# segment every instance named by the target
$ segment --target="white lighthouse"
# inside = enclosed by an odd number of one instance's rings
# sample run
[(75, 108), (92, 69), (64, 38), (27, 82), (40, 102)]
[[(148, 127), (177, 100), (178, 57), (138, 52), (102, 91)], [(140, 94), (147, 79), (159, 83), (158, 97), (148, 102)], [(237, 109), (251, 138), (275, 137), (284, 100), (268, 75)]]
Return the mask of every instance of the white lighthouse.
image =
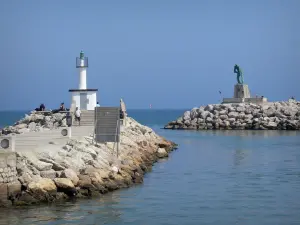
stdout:
[(80, 52), (80, 57), (76, 57), (76, 66), (79, 70), (79, 84), (78, 89), (70, 89), (69, 92), (71, 92), (72, 97), (71, 102), (73, 104), (77, 107), (82, 110), (92, 110), (96, 107), (97, 101), (97, 93), (98, 89), (88, 89), (87, 86), (87, 75), (88, 61), (88, 57), (85, 57), (83, 51)]

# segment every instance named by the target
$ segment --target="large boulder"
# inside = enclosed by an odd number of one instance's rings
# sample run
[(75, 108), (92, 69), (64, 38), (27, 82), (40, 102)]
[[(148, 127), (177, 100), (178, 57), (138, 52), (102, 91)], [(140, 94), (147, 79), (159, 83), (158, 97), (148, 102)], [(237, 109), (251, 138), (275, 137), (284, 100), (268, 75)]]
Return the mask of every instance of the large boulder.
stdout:
[(239, 114), (240, 113), (234, 112), (230, 112), (228, 115), (229, 118), (237, 118)]
[(74, 185), (78, 185), (77, 184), (79, 180), (78, 176), (77, 176), (76, 172), (75, 172), (71, 169), (66, 169), (62, 172), (60, 177), (63, 178), (67, 178), (71, 180)]
[(33, 181), (29, 183), (27, 188), (29, 192), (34, 193), (38, 193), (42, 192), (43, 193), (47, 192), (51, 193), (52, 192), (56, 192), (56, 186), (54, 182), (51, 179), (47, 178), (42, 178), (37, 181)]
[(203, 111), (200, 116), (201, 118), (205, 120), (206, 118), (206, 117), (211, 113), (207, 111)]
[(272, 121), (268, 122), (267, 126), (265, 126), (269, 129), (276, 129), (278, 124), (275, 122), (270, 122)]
[(167, 151), (163, 148), (158, 148), (157, 152), (157, 156), (160, 158), (164, 158), (168, 156), (168, 155)]
[(214, 108), (214, 106), (212, 105), (208, 105), (203, 109), (206, 111), (213, 112)]
[(191, 115), (190, 111), (186, 111), (183, 116), (183, 119), (186, 120), (190, 120), (191, 119), (190, 115)]
[(240, 106), (236, 108), (236, 111), (239, 112), (245, 112), (245, 108), (241, 106)]
[(192, 120), (198, 117), (199, 109), (197, 108), (193, 108), (190, 113), (190, 116), (191, 120)]
[(73, 188), (75, 187), (71, 180), (67, 178), (55, 178), (54, 181), (57, 187), (60, 188), (64, 189)]

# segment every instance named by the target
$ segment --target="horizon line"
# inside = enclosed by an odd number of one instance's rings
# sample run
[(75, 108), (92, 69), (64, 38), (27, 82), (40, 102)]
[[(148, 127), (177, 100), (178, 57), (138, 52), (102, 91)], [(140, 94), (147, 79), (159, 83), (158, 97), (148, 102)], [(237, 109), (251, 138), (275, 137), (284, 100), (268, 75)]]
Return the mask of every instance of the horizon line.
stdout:
[[(182, 110), (191, 109), (193, 108), (127, 108), (127, 110)], [(25, 109), (0, 109), (0, 112), (4, 112), (19, 111), (33, 111), (35, 110)]]

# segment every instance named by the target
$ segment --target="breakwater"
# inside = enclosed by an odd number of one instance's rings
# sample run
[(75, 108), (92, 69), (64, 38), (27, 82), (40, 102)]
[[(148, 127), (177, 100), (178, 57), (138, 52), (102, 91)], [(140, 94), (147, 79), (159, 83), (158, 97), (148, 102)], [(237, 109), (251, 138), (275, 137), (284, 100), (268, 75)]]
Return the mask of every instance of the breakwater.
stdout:
[[(49, 145), (30, 151), (23, 151), (16, 149), (16, 153), (10, 153), (15, 156), (14, 162), (10, 162), (9, 166), (3, 165), (10, 168), (13, 175), (11, 179), (2, 179), (0, 185), (0, 206), (37, 204), (43, 202), (54, 202), (64, 200), (70, 198), (86, 198), (101, 195), (120, 188), (130, 187), (132, 185), (143, 182), (143, 176), (147, 171), (151, 170), (152, 165), (160, 158), (168, 157), (169, 153), (176, 148), (175, 144), (158, 135), (150, 128), (142, 125), (133, 119), (128, 117), (121, 133), (119, 157), (116, 157), (113, 143), (94, 144), (92, 135), (87, 135), (80, 138), (71, 138), (63, 144), (57, 143), (49, 138)], [(37, 134), (42, 131), (56, 129), (62, 126), (66, 126), (65, 122), (65, 118), (63, 114), (48, 114), (44, 115), (32, 113), (19, 121), (13, 126), (2, 129), (2, 135), (22, 134), (23, 133), (33, 132)]]
[(233, 104), (235, 103), (227, 104), (212, 104), (204, 106), (187, 111), (180, 117), (173, 121), (172, 121), (165, 125), (164, 129), (180, 129), (203, 130), (219, 129), (227, 130), (234, 129), (265, 130), (300, 130), (300, 103), (294, 100), (290, 100), (285, 102), (273, 102), (261, 104), (245, 103)]

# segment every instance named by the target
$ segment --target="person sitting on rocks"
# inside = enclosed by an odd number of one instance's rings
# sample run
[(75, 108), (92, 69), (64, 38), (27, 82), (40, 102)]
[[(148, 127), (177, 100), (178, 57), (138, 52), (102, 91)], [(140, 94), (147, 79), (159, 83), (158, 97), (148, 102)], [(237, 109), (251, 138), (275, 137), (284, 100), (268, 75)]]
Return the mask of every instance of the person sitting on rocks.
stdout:
[(40, 108), (35, 108), (35, 111), (45, 111), (45, 105), (43, 103), (38, 107)]
[(45, 105), (43, 103), (41, 104), (39, 109), (41, 110), (39, 111), (45, 111)]
[(78, 121), (79, 122), (79, 126), (80, 126), (80, 122), (81, 118), (80, 119), (81, 115), (81, 112), (79, 108), (77, 107), (76, 106), (75, 117), (75, 121)]
[(98, 103), (97, 101), (96, 107), (100, 107), (99, 101)]
[(62, 111), (66, 111), (64, 104), (65, 103), (61, 103), (59, 110)]

